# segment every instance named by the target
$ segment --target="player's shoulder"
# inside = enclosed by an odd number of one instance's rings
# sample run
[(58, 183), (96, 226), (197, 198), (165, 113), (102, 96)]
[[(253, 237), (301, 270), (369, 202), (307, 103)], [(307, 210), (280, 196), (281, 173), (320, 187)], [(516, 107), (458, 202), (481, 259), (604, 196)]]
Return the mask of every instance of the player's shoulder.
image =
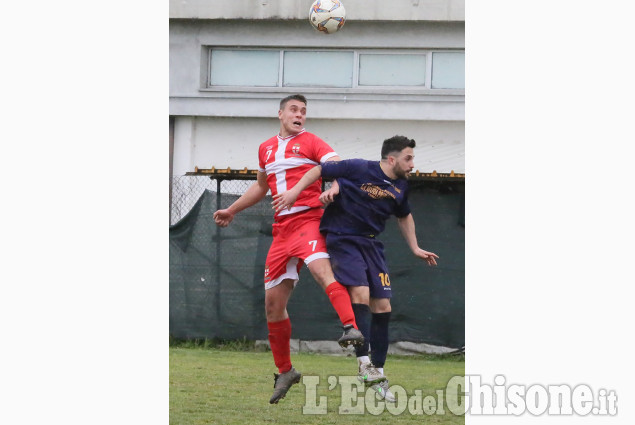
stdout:
[(272, 146), (273, 146), (278, 143), (278, 139), (277, 135), (271, 137), (265, 141), (261, 143), (259, 147), (260, 149), (265, 148)]
[(349, 159), (345, 159), (341, 161), (343, 163), (349, 166), (356, 167), (360, 167), (365, 169), (371, 167), (373, 162), (365, 159), (359, 158), (353, 158)]
[(345, 165), (349, 166), (362, 167), (367, 168), (372, 166), (372, 164), (377, 161), (370, 161), (365, 159), (359, 158), (351, 158), (347, 159), (342, 159), (338, 161), (334, 161)]
[(296, 137), (297, 140), (312, 143), (325, 143), (323, 139), (322, 139), (318, 136), (312, 133), (305, 130), (297, 136)]
[(394, 185), (401, 190), (407, 192), (409, 189), (409, 185), (408, 180), (404, 178), (401, 178), (394, 181)]
[(330, 161), (321, 165), (324, 167), (333, 167), (333, 169), (344, 169), (354, 173), (360, 174), (364, 173), (373, 167), (372, 165), (373, 161), (369, 161), (364, 159), (358, 158), (354, 158), (350, 159), (344, 159), (337, 161)]
[(261, 143), (258, 150), (259, 154), (260, 154), (268, 150), (270, 150), (277, 146), (278, 140), (277, 136), (273, 136), (265, 141), (265, 142)]

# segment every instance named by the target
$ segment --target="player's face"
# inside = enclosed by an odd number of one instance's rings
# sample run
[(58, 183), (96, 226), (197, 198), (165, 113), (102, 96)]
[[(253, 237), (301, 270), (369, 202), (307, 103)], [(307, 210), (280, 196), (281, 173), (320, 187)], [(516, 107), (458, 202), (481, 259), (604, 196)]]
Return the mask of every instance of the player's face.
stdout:
[(283, 109), (279, 111), (279, 119), (281, 123), (280, 132), (281, 137), (285, 137), (299, 133), (304, 127), (306, 116), (306, 105), (300, 101), (292, 99), (287, 102)]
[(396, 156), (394, 156), (394, 164), (392, 169), (395, 175), (399, 178), (408, 178), (409, 174), (414, 168), (414, 153), (413, 148), (406, 147)]

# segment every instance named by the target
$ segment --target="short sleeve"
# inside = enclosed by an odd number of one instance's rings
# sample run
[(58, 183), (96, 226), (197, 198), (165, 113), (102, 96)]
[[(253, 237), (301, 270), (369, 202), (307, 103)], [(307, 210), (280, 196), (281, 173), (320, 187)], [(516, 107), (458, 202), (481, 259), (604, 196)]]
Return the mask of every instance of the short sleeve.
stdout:
[(265, 162), (264, 160), (265, 158), (263, 154), (263, 146), (260, 146), (259, 150), (258, 151), (258, 160), (259, 166), (258, 171), (263, 172), (265, 172)]
[(318, 137), (314, 135), (313, 144), (313, 157), (312, 159), (321, 164), (325, 162), (332, 157), (337, 156), (337, 154), (325, 141)]
[(411, 212), (411, 211), (408, 199), (409, 192), (409, 188), (407, 187), (405, 191), (404, 196), (401, 203), (397, 205), (395, 209), (394, 214), (396, 217), (401, 218), (408, 216)]

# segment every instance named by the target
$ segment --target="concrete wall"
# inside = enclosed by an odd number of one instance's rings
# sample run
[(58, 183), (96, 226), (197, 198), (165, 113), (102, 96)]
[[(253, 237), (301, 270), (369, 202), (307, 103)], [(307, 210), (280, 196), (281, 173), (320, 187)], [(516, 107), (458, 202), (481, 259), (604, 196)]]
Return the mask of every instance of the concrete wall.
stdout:
[[(336, 120), (314, 119), (309, 105), (306, 129), (318, 135), (331, 145), (342, 158), (363, 158), (378, 161), (383, 140), (397, 134), (405, 135), (416, 140), (417, 144), (415, 151), (415, 168), (422, 172), (465, 172), (464, 149), (464, 121), (447, 122), (402, 120)], [(258, 166), (257, 155), (257, 147), (268, 138), (277, 134), (279, 127), (276, 108), (268, 118), (256, 118), (176, 117), (175, 141), (174, 175), (179, 176), (196, 168), (224, 168), (241, 169), (245, 167), (255, 170)]]
[(356, 23), (346, 28), (346, 37), (339, 37), (340, 33), (326, 36), (312, 29), (307, 21), (248, 21), (242, 20), (220, 21), (197, 20), (193, 21), (173, 20), (170, 24), (170, 114), (194, 116), (238, 116), (269, 117), (281, 97), (300, 91), (312, 100), (312, 117), (319, 118), (445, 120), (464, 120), (464, 90), (385, 90), (357, 88), (353, 89), (297, 88), (218, 89), (205, 87), (207, 64), (206, 60), (207, 46), (233, 46), (288, 47), (294, 48), (315, 47), (362, 49), (366, 48), (397, 49), (464, 49), (464, 23), (444, 22)]
[(417, 140), (415, 167), (423, 172), (465, 172), (464, 153), (465, 90), (353, 88), (248, 88), (206, 87), (208, 46), (234, 47), (317, 48), (408, 50), (465, 50), (464, 0), (395, 0), (390, 2), (369, 0), (344, 0), (348, 22), (338, 33), (327, 35), (315, 31), (308, 21), (308, 13), (312, 0), (231, 0), (170, 0), (169, 112), (174, 118), (173, 176), (179, 176), (198, 168), (257, 168), (256, 152), (258, 145), (278, 132), (277, 112), (279, 100), (290, 93), (303, 93), (309, 100), (306, 128), (326, 140), (344, 158), (359, 157), (377, 160), (382, 140), (396, 134), (402, 134)]
[[(169, 18), (224, 19), (298, 19), (308, 18), (309, 9), (314, 0), (169, 0)], [(388, 1), (350, 0), (343, 0), (348, 20), (417, 20), (440, 21), (465, 21), (465, 0), (392, 0)]]

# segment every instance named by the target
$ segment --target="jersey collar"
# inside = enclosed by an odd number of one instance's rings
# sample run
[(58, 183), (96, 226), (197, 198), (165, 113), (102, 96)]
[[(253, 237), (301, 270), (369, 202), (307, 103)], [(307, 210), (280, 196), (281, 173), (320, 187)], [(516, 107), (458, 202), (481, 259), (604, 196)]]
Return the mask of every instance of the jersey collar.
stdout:
[(278, 136), (277, 135), (279, 141), (288, 141), (306, 132), (307, 131), (303, 128), (301, 131), (296, 134), (287, 136), (288, 137), (281, 137), (279, 133)]

